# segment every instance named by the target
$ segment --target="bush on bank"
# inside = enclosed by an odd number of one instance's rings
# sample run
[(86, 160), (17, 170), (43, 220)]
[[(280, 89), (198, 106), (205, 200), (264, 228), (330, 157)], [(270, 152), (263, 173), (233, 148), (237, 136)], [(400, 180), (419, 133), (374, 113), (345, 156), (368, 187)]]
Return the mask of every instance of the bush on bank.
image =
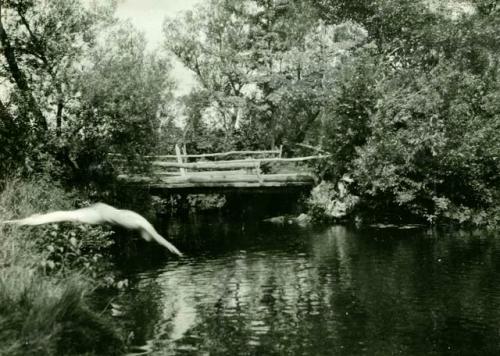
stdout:
[[(123, 350), (123, 343), (115, 327), (102, 315), (93, 310), (88, 298), (103, 275), (106, 250), (113, 242), (109, 237), (110, 232), (100, 227), (83, 227), (67, 224), (52, 224), (47, 226), (29, 227), (20, 227), (8, 225), (0, 225), (0, 355), (29, 355), (80, 354), (97, 355), (120, 354)], [(77, 200), (74, 194), (69, 193), (47, 181), (41, 179), (30, 181), (11, 180), (3, 183), (3, 189), (0, 195), (0, 220), (26, 216), (33, 213), (59, 209), (73, 209)]]
[(448, 223), (481, 226), (498, 226), (500, 222), (500, 146), (499, 134), (500, 126), (499, 106), (500, 90), (498, 64), (492, 62), (480, 71), (465, 67), (451, 60), (443, 59), (431, 68), (405, 67), (400, 62), (396, 68), (391, 61), (379, 60), (374, 67), (374, 61), (361, 58), (352, 62), (345, 70), (356, 75), (346, 76), (323, 120), (323, 130), (319, 138), (326, 150), (332, 154), (322, 171), (324, 177), (335, 183), (346, 173), (355, 181), (350, 187), (350, 193), (360, 197), (359, 210), (364, 210), (364, 215), (374, 220), (391, 219), (417, 220), (430, 223)]

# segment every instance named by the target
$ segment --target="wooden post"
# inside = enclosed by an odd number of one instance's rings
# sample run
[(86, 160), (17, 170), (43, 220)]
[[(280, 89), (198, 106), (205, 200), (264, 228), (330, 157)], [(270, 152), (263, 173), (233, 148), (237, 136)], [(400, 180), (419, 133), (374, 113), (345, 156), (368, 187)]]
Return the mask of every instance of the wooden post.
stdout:
[(261, 172), (262, 174), (261, 167), (261, 163), (259, 160), (256, 164), (256, 168), (255, 168), (258, 179), (260, 184), (264, 183), (263, 182), (263, 178)]
[[(182, 147), (182, 152), (184, 157), (183, 162), (187, 163), (188, 162), (186, 146), (184, 143)], [(188, 170), (185, 167), (184, 171), (187, 175)]]
[[(177, 160), (177, 161), (179, 164), (183, 164), (183, 162), (180, 149), (178, 145), (176, 143), (175, 148), (175, 149)], [(180, 172), (182, 176), (185, 176), (186, 174), (185, 168), (180, 168)]]
[(279, 150), (279, 158), (282, 158), (282, 153), (283, 145), (280, 145)]

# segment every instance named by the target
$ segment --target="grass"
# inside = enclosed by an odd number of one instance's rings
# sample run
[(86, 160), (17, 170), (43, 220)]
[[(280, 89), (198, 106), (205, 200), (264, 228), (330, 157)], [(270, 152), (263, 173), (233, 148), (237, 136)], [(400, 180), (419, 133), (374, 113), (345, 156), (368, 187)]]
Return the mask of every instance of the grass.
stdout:
[[(0, 225), (0, 355), (108, 355), (121, 354), (123, 350), (123, 343), (115, 327), (108, 320), (92, 309), (88, 301), (96, 281), (80, 269), (67, 266), (62, 269), (47, 271), (44, 263), (49, 257), (49, 249), (43, 249), (46, 238), (44, 229)], [(25, 182), (18, 180), (12, 180), (5, 183), (0, 194), (0, 220), (27, 215), (35, 212), (71, 208), (75, 203), (75, 196), (45, 181)]]

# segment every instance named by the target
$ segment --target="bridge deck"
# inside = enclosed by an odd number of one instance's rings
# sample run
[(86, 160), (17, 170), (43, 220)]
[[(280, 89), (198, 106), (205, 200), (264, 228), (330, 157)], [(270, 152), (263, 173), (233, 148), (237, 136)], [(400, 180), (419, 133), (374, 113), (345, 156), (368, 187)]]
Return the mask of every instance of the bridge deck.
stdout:
[(297, 186), (312, 186), (315, 180), (313, 175), (305, 173), (273, 174), (236, 174), (232, 175), (228, 174), (220, 174), (200, 175), (188, 173), (182, 176), (166, 177), (158, 176), (154, 177), (119, 175), (118, 179), (129, 184), (135, 184), (146, 185), (153, 188), (175, 189), (186, 188), (206, 187), (213, 188), (257, 188), (274, 187)]
[[(127, 167), (121, 167), (118, 179), (127, 185), (138, 185), (157, 190), (190, 190), (197, 189), (202, 190), (253, 189), (264, 189), (292, 187), (301, 187), (306, 188), (314, 185), (315, 177), (312, 173), (306, 172), (299, 167), (288, 167), (286, 172), (276, 172), (264, 173), (262, 168), (270, 170), (267, 166), (285, 163), (289, 165), (309, 160), (323, 158), (327, 156), (313, 156), (290, 158), (281, 158), (281, 150), (259, 151), (236, 151), (221, 153), (190, 155), (180, 153), (180, 149), (176, 147), (176, 155), (151, 156), (147, 157), (152, 168), (148, 173), (140, 174), (134, 174), (127, 172)], [(220, 160), (213, 160), (230, 155), (248, 156), (246, 159)], [(115, 161), (124, 163), (123, 159), (115, 155)], [(200, 157), (204, 161), (199, 161)], [(193, 162), (193, 158), (198, 160)], [(176, 161), (171, 160), (175, 157)]]

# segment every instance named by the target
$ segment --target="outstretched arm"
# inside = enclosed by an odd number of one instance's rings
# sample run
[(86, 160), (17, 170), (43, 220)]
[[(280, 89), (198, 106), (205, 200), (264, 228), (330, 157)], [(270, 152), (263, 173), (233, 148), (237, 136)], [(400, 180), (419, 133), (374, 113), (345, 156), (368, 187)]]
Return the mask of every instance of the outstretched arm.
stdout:
[(141, 231), (141, 236), (147, 241), (151, 241), (149, 240), (153, 239), (159, 244), (165, 247), (171, 252), (179, 256), (182, 256), (182, 253), (171, 243), (164, 238), (151, 226), (150, 228), (146, 228), (142, 230)]

